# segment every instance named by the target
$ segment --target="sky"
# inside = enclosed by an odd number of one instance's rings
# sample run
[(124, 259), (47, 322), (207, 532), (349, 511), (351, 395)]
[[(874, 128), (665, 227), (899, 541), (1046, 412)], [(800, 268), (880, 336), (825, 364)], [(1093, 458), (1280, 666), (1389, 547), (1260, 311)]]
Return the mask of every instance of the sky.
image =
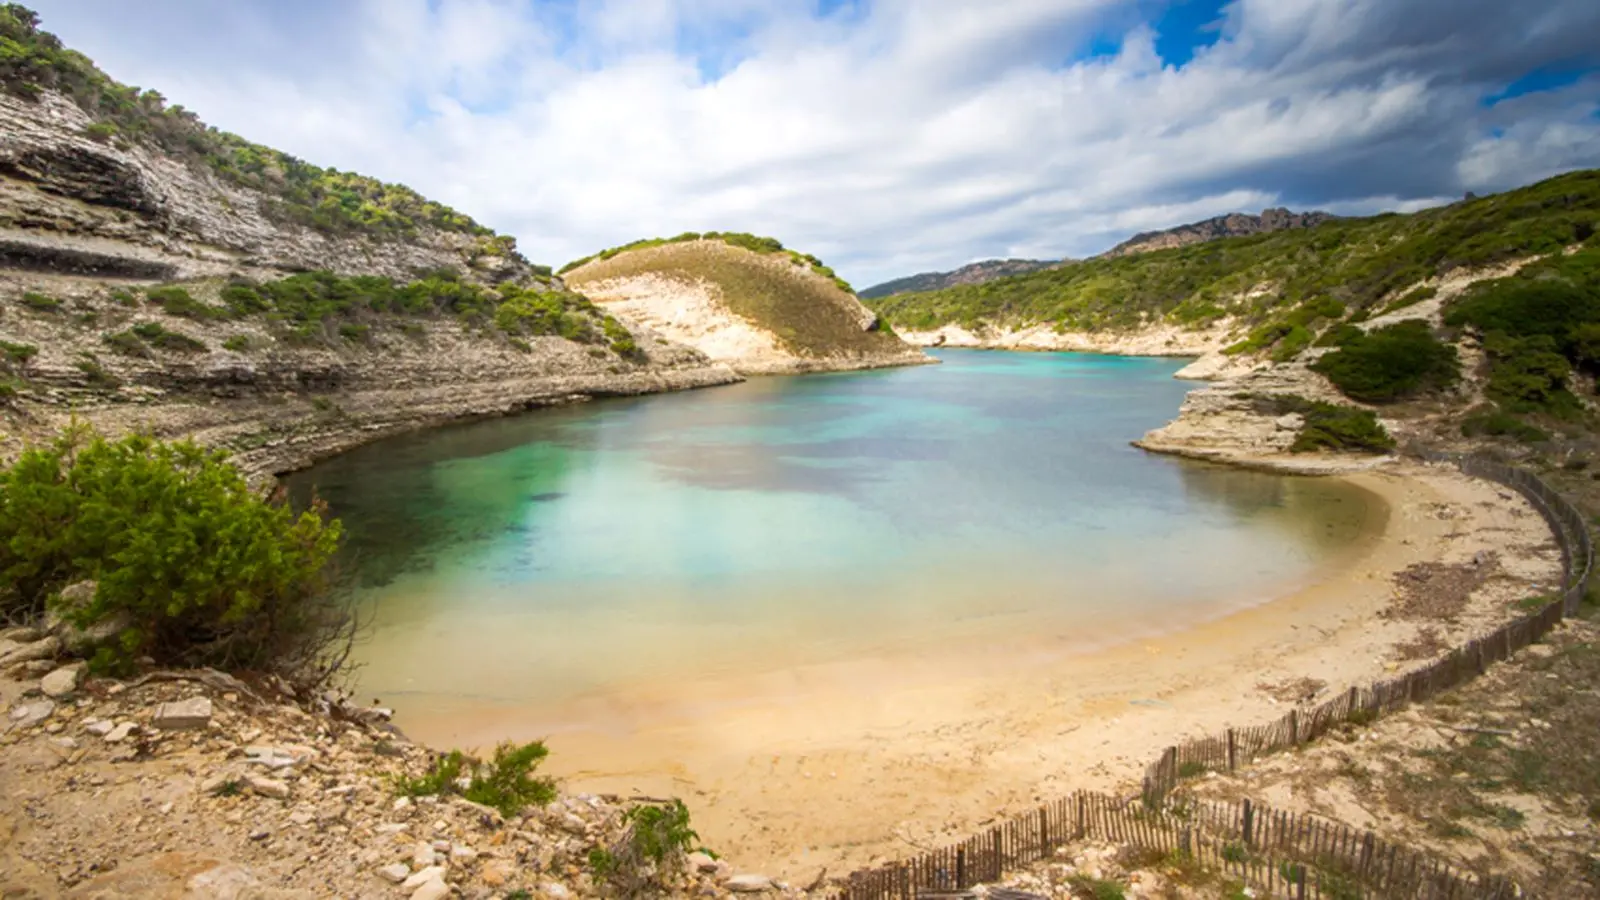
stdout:
[(1277, 205), (1347, 214), (1416, 209), (1600, 164), (1600, 3), (1589, 0), (531, 0), (30, 0), (46, 27), (121, 81), (158, 90), (217, 126), (315, 163), (404, 183), (516, 238), (530, 260), (556, 264), (634, 239), (705, 230), (752, 231), (821, 257), (857, 286), (992, 257), (1057, 258), (1093, 255), (1136, 232)]

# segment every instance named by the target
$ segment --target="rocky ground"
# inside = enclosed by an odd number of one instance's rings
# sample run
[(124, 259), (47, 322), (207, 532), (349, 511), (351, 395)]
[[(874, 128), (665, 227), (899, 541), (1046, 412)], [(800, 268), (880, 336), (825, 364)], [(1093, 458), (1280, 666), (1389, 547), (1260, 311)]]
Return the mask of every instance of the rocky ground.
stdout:
[[(433, 755), (387, 725), (385, 710), (352, 707), (333, 694), (304, 701), (271, 680), (250, 685), (217, 672), (152, 673), (125, 681), (86, 676), (82, 665), (57, 661), (62, 642), (33, 629), (11, 629), (0, 635), (0, 898), (108, 898), (129, 896), (272, 900), (299, 898), (571, 898), (611, 896), (610, 886), (596, 881), (587, 860), (592, 848), (612, 845), (622, 833), (629, 798), (570, 794), (511, 818), (460, 798), (402, 797), (394, 779), (424, 773)], [(732, 895), (801, 896), (803, 892), (696, 852), (663, 877), (653, 896), (710, 898)]]

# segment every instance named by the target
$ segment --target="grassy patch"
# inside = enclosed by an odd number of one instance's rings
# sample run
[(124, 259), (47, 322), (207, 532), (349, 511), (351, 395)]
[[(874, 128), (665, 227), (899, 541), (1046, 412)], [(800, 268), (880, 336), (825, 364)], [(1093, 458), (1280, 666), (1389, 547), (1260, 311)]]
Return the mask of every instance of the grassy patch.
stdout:
[(53, 313), (60, 311), (62, 303), (59, 299), (35, 292), (25, 292), (21, 298), (22, 305), (37, 312)]
[(1395, 442), (1372, 411), (1311, 400), (1294, 395), (1270, 394), (1246, 394), (1239, 397), (1253, 402), (1258, 412), (1275, 416), (1299, 414), (1304, 422), (1289, 449), (1294, 453), (1324, 451), (1359, 453), (1388, 453), (1396, 447)]

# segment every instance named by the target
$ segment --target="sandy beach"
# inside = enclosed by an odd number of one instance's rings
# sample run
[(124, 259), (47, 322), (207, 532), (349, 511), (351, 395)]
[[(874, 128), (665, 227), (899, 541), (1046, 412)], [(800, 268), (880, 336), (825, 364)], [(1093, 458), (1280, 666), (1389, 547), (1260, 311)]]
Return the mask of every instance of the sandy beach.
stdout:
[[(1171, 623), (1148, 622), (1150, 637), (1092, 650), (1054, 635), (1022, 635), (1010, 642), (775, 671), (765, 675), (669, 685), (586, 702), (652, 712), (645, 728), (566, 732), (550, 736), (551, 770), (576, 791), (685, 798), (705, 844), (745, 869), (806, 883), (824, 869), (834, 874), (958, 838), (995, 818), (1079, 788), (1131, 790), (1160, 748), (1180, 739), (1275, 719), (1300, 691), (1335, 692), (1409, 667), (1395, 648), (1427, 630), (1452, 645), (1512, 614), (1510, 603), (1546, 589), (1559, 577), (1559, 555), (1541, 518), (1513, 491), (1439, 467), (1404, 462), (1346, 478), (1375, 497), (1368, 536), (1271, 601), (1247, 609), (1199, 611), (1208, 621), (1174, 630)], [(1414, 563), (1475, 563), (1492, 573), (1451, 622), (1382, 617), (1395, 596), (1394, 576)], [(519, 734), (516, 708), (474, 711), (399, 723), (413, 737), (438, 747), (442, 736), (478, 736), (482, 745)]]

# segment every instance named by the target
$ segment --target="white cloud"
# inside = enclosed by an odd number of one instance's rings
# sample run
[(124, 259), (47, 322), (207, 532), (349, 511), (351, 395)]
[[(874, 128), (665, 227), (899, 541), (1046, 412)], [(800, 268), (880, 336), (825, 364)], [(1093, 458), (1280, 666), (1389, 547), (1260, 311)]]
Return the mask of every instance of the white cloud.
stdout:
[(1591, 81), (1490, 107), (1479, 101), (1538, 64), (1596, 62), (1573, 33), (1600, 26), (1600, 15), (1581, 0), (1542, 0), (1514, 6), (1483, 0), (1239, 0), (1228, 8), (1220, 42), (1178, 69), (1161, 64), (1149, 26), (1128, 30), (1117, 55), (1072, 61), (1108, 21), (1127, 21), (1134, 0), (883, 0), (822, 20), (790, 0), (366, 0), (362, 3), (36, 0), (47, 26), (125, 81), (155, 86), (215, 124), (316, 162), (404, 182), (518, 238), (529, 257), (555, 263), (638, 237), (717, 228), (763, 232), (822, 256), (859, 284), (996, 255), (1086, 256), (1131, 233), (1236, 210), (1284, 204), (1363, 212), (1514, 185), (1566, 168), (1600, 164), (1600, 92)]

